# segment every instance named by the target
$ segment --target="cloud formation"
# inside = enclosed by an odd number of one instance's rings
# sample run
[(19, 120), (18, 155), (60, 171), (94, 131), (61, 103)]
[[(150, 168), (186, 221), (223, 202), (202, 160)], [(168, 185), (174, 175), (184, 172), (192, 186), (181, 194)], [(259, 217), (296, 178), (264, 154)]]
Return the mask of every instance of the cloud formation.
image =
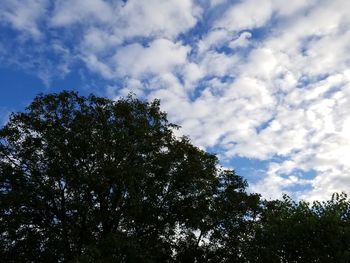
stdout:
[[(283, 191), (306, 199), (327, 198), (333, 191), (350, 191), (350, 161), (346, 153), (350, 151), (350, 52), (350, 19), (347, 13), (350, 7), (348, 1), (303, 0), (293, 1), (286, 5), (284, 0), (258, 0), (236, 1), (214, 0), (193, 1), (189, 0), (111, 1), (96, 0), (48, 1), (42, 0), (6, 1), (0, 9), (0, 25), (16, 30), (18, 36), (27, 36), (14, 40), (27, 54), (31, 52), (26, 42), (36, 43), (38, 54), (55, 54), (55, 61), (39, 61), (44, 65), (55, 63), (61, 76), (74, 69), (77, 60), (106, 82), (105, 92), (110, 96), (124, 95), (131, 91), (145, 98), (160, 98), (163, 106), (172, 121), (181, 125), (183, 133), (189, 135), (195, 143), (204, 148), (217, 150), (227, 166), (236, 157), (255, 159), (269, 163), (262, 179), (251, 181), (251, 188), (267, 197), (280, 197)], [(25, 55), (15, 57), (22, 62)], [(49, 50), (42, 47), (49, 45)]]
[(44, 0), (3, 0), (1, 4), (0, 13), (0, 23), (4, 23), (17, 30), (31, 35), (31, 37), (35, 38), (39, 38), (41, 35), (41, 33), (38, 25), (41, 19), (45, 17), (46, 8), (47, 8), (48, 1)]

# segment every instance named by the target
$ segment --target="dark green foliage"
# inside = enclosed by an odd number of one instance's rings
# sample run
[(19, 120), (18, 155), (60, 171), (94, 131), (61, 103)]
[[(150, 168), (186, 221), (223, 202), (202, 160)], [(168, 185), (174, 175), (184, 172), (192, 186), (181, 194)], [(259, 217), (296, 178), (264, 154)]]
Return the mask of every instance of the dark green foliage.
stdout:
[[(258, 198), (245, 192), (246, 183), (231, 171), (224, 171), (217, 168), (217, 158), (195, 147), (185, 138), (175, 138), (172, 131), (176, 126), (168, 123), (165, 114), (159, 110), (159, 101), (145, 103), (130, 97), (116, 101), (91, 96), (87, 98), (78, 96), (75, 92), (64, 92), (57, 94), (38, 96), (24, 113), (13, 114), (8, 123), (0, 132), (0, 177), (1, 201), (0, 208), (1, 258), (8, 262), (171, 262), (175, 260), (181, 262), (207, 261), (227, 258), (221, 244), (230, 245), (228, 258), (239, 258), (240, 245), (238, 241), (246, 229), (244, 222), (249, 221), (252, 210), (257, 204)], [(227, 238), (226, 229), (231, 236)]]
[(187, 138), (178, 138), (173, 135), (175, 125), (168, 123), (166, 116), (159, 108), (159, 100), (148, 103), (130, 97), (114, 101), (93, 96), (82, 97), (72, 91), (38, 96), (24, 113), (13, 114), (7, 124), (0, 131), (0, 262), (146, 262), (251, 262), (273, 263), (312, 262), (350, 262), (350, 203), (345, 194), (335, 195), (329, 202), (297, 203), (285, 196), (283, 200), (269, 201), (260, 201), (259, 195), (246, 193), (246, 181), (232, 171), (219, 169), (217, 157), (193, 146)]
[(331, 200), (324, 202), (315, 202), (311, 204), (302, 201), (298, 203), (294, 202), (286, 195), (283, 200), (265, 202), (265, 206), (260, 219), (256, 224), (254, 240), (251, 251), (247, 253), (250, 259), (249, 262), (286, 262), (290, 263), (295, 262), (320, 262), (324, 263), (331, 262), (350, 262), (350, 203), (345, 194), (334, 194)]

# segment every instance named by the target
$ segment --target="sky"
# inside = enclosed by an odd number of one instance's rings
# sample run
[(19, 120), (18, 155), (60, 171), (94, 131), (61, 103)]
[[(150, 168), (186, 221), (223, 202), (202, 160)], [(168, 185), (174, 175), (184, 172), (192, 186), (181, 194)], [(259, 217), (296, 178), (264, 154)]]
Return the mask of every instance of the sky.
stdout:
[(189, 136), (195, 145), (218, 155), (222, 166), (234, 169), (249, 182), (249, 191), (261, 193), (264, 198), (280, 198), (284, 192), (297, 199), (320, 200), (328, 199), (332, 192), (350, 191), (350, 66), (350, 0), (230, 0), (68, 0), (1, 0), (0, 11), (0, 126), (7, 122), (10, 112), (23, 110), (38, 93), (58, 92), (62, 90), (75, 90), (84, 95), (92, 93), (114, 99), (133, 93), (138, 97), (147, 100), (160, 99), (162, 110), (166, 111), (170, 121), (181, 126), (180, 133)]

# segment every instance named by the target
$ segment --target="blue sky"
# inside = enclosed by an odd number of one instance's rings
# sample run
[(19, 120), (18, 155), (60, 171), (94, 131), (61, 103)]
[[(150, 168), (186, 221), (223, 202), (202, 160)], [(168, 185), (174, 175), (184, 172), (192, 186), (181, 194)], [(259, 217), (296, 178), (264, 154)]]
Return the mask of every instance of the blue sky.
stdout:
[(297, 0), (287, 2), (283, 0), (246, 0), (242, 1), (210, 0), (126, 0), (2, 0), (0, 8), (0, 124), (5, 123), (10, 112), (22, 110), (39, 93), (57, 92), (64, 89), (79, 91), (83, 95), (93, 93), (114, 99), (132, 92), (141, 98), (150, 100), (159, 98), (171, 121), (182, 126), (181, 133), (189, 136), (195, 144), (204, 149), (217, 153), (223, 166), (234, 169), (249, 181), (250, 189), (268, 198), (279, 198), (283, 192), (302, 199), (326, 199), (335, 191), (350, 191), (350, 79), (350, 18), (347, 13), (350, 8), (350, 2), (343, 0)]

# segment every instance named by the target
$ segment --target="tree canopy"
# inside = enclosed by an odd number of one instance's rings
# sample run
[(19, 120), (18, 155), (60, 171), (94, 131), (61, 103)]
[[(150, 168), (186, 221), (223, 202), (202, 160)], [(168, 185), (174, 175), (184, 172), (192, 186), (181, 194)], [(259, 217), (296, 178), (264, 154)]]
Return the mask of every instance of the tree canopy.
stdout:
[(249, 262), (291, 263), (304, 262), (323, 262), (321, 263), (334, 262), (341, 263), (350, 262), (350, 202), (345, 193), (340, 194), (334, 194), (330, 200), (321, 202), (316, 201), (311, 204), (304, 201), (296, 202), (289, 197), (285, 195), (282, 200), (265, 201), (259, 221), (255, 225), (254, 237), (251, 242), (251, 250), (246, 252), (249, 257)]
[(233, 171), (220, 168), (217, 157), (192, 145), (188, 138), (175, 136), (173, 131), (179, 127), (168, 122), (166, 114), (160, 110), (160, 101), (145, 102), (129, 96), (115, 101), (94, 96), (84, 97), (74, 92), (65, 91), (61, 93), (37, 96), (24, 112), (13, 113), (8, 122), (0, 131), (0, 258), (5, 262), (270, 262), (349, 262), (350, 227), (349, 202), (345, 195), (336, 195), (330, 202), (309, 204), (304, 202), (296, 203), (287, 197), (283, 200), (263, 201), (258, 194), (247, 193), (247, 182)]
[[(227, 257), (217, 252), (223, 247), (216, 244), (232, 243), (230, 250), (233, 256), (237, 254), (239, 235), (245, 227), (246, 216), (253, 216), (258, 199), (258, 195), (250, 195), (245, 192), (246, 182), (232, 171), (219, 169), (216, 157), (193, 146), (186, 137), (176, 138), (172, 131), (177, 127), (167, 121), (166, 114), (160, 111), (158, 100), (148, 103), (130, 97), (114, 101), (93, 96), (82, 97), (73, 92), (37, 96), (25, 112), (13, 114), (5, 127), (0, 130), (1, 236), (1, 256), (8, 262), (65, 262), (69, 261), (88, 262), (168, 262), (175, 260), (187, 262), (206, 257)], [(223, 234), (223, 229), (233, 233), (235, 238)]]

